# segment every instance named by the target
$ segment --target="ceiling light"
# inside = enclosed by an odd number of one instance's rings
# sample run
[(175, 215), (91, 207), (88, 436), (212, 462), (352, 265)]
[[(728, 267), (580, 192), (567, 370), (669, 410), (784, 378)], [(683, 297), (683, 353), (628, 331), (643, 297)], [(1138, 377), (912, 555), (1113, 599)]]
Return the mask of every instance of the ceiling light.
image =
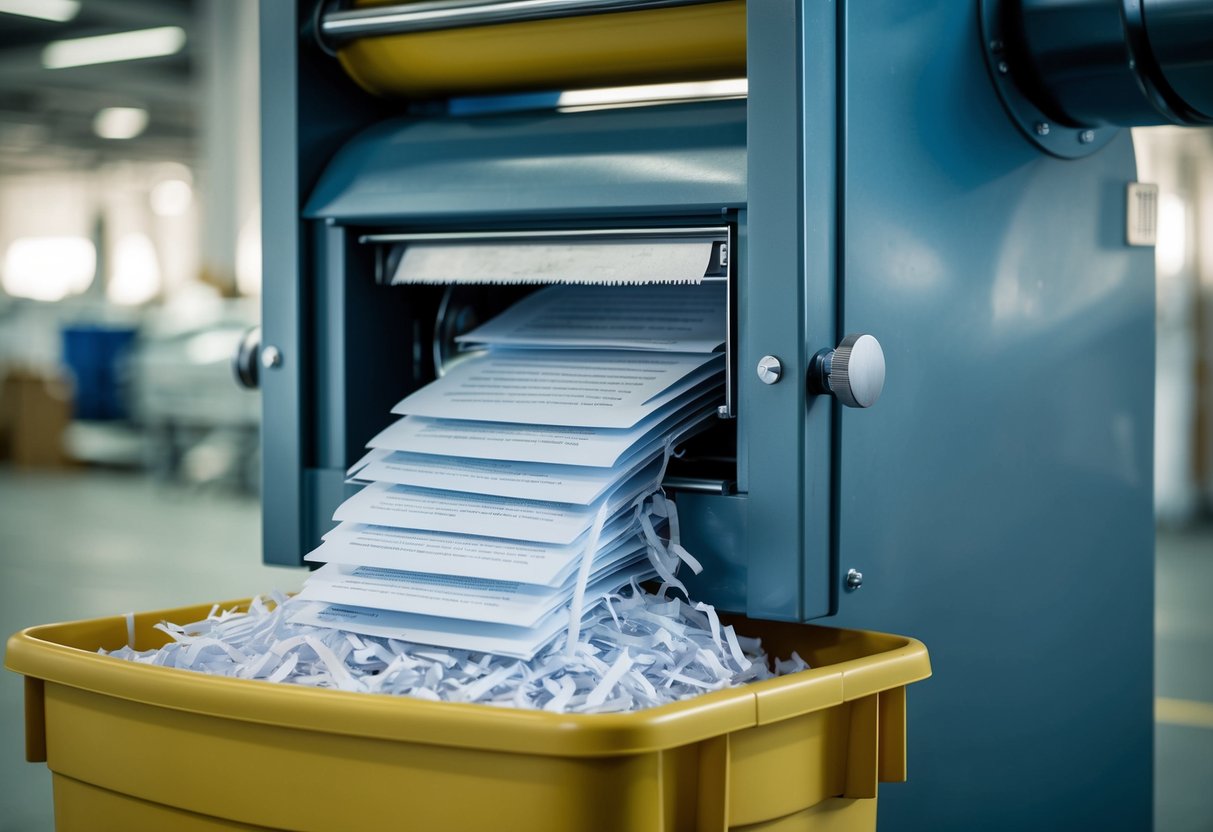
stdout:
[(27, 237), (14, 240), (8, 247), (4, 257), (2, 286), (11, 296), (46, 301), (58, 301), (70, 295), (82, 292), (92, 283), (96, 272), (96, 250), (92, 241), (83, 237)]
[(50, 69), (55, 69), (166, 56), (176, 54), (184, 47), (186, 36), (182, 27), (169, 26), (74, 39), (53, 41), (44, 48), (42, 55), (43, 67)]
[(156, 216), (167, 217), (181, 216), (186, 213), (190, 207), (192, 200), (192, 189), (188, 182), (181, 179), (165, 179), (153, 186), (150, 192), (149, 198), (151, 209)]
[(142, 108), (122, 107), (111, 107), (100, 110), (94, 118), (93, 127), (96, 134), (101, 138), (121, 140), (134, 138), (144, 131), (148, 123), (148, 112)]
[(56, 22), (66, 22), (75, 18), (79, 14), (81, 3), (77, 0), (0, 0), (0, 13), (18, 15)]

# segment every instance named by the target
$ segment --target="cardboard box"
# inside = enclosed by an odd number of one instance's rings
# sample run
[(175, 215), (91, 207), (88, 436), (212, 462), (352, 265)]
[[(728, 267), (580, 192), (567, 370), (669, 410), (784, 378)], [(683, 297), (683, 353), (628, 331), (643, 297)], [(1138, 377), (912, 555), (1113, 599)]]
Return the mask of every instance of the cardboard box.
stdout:
[(71, 418), (72, 404), (71, 388), (61, 376), (31, 371), (26, 369), (11, 368), (3, 372), (3, 380), (0, 384), (0, 460), (8, 460), (21, 467), (62, 467), (70, 461), (63, 449), (63, 437)]

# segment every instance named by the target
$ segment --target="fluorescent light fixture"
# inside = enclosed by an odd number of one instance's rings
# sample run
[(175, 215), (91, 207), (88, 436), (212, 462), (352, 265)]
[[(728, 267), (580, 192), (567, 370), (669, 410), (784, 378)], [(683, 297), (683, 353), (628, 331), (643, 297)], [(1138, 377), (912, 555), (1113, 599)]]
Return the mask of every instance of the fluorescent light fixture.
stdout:
[(135, 138), (145, 130), (149, 119), (148, 112), (142, 108), (126, 107), (109, 107), (99, 111), (94, 118), (93, 127), (96, 134), (100, 137), (106, 139), (122, 140)]
[(181, 27), (169, 26), (74, 39), (53, 41), (44, 48), (42, 55), (43, 67), (50, 69), (56, 69), (167, 56), (179, 53), (186, 43), (186, 33)]
[(712, 81), (661, 84), (563, 91), (559, 97), (556, 108), (564, 111), (607, 108), (639, 104), (664, 103), (678, 101), (747, 97), (748, 91), (748, 80), (743, 78)]
[(0, 283), (11, 296), (43, 301), (58, 301), (68, 296), (82, 292), (92, 283), (96, 272), (96, 250), (92, 241), (83, 237), (26, 237), (14, 240), (6, 251), (3, 264), (3, 276)]
[(72, 20), (78, 15), (81, 5), (79, 0), (0, 0), (0, 13), (24, 16), (55, 22), (66, 22)]

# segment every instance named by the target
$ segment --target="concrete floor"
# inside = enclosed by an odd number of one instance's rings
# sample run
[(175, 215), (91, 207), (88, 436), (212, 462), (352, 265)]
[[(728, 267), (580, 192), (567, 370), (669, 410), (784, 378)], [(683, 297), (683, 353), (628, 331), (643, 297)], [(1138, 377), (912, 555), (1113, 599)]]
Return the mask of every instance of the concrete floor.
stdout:
[[(304, 572), (260, 566), (259, 508), (255, 498), (194, 491), (130, 475), (99, 472), (20, 474), (0, 467), (0, 635), (34, 624), (237, 597), (274, 588), (297, 590)], [(1158, 539), (1156, 832), (1213, 832), (1213, 602), (1213, 528), (1199, 532), (1161, 534)], [(49, 774), (44, 766), (23, 762), (22, 681), (15, 673), (0, 673), (0, 832), (47, 832), (53, 825)]]
[[(277, 588), (292, 592), (301, 586), (304, 570), (264, 567), (260, 562), (260, 508), (256, 497), (203, 492), (127, 474), (93, 472), (20, 474), (0, 467), (0, 638), (29, 625), (241, 597)], [(45, 765), (25, 764), (22, 709), (23, 684), (20, 676), (0, 672), (0, 832), (49, 832), (53, 827), (50, 777)]]
[(1156, 549), (1156, 649), (1155, 816), (1157, 832), (1213, 832), (1213, 527), (1194, 531), (1158, 534)]

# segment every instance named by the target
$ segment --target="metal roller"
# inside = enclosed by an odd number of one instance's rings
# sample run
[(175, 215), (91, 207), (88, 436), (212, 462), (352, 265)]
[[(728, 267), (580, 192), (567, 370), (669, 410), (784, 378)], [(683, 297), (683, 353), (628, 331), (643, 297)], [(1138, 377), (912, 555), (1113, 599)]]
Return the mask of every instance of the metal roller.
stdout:
[(539, 89), (548, 90), (742, 77), (745, 73), (745, 0), (434, 0), (400, 3), (360, 0), (353, 9), (323, 12), (315, 29), (323, 47), (336, 53), (348, 73), (363, 87), (376, 95), (420, 98)]

